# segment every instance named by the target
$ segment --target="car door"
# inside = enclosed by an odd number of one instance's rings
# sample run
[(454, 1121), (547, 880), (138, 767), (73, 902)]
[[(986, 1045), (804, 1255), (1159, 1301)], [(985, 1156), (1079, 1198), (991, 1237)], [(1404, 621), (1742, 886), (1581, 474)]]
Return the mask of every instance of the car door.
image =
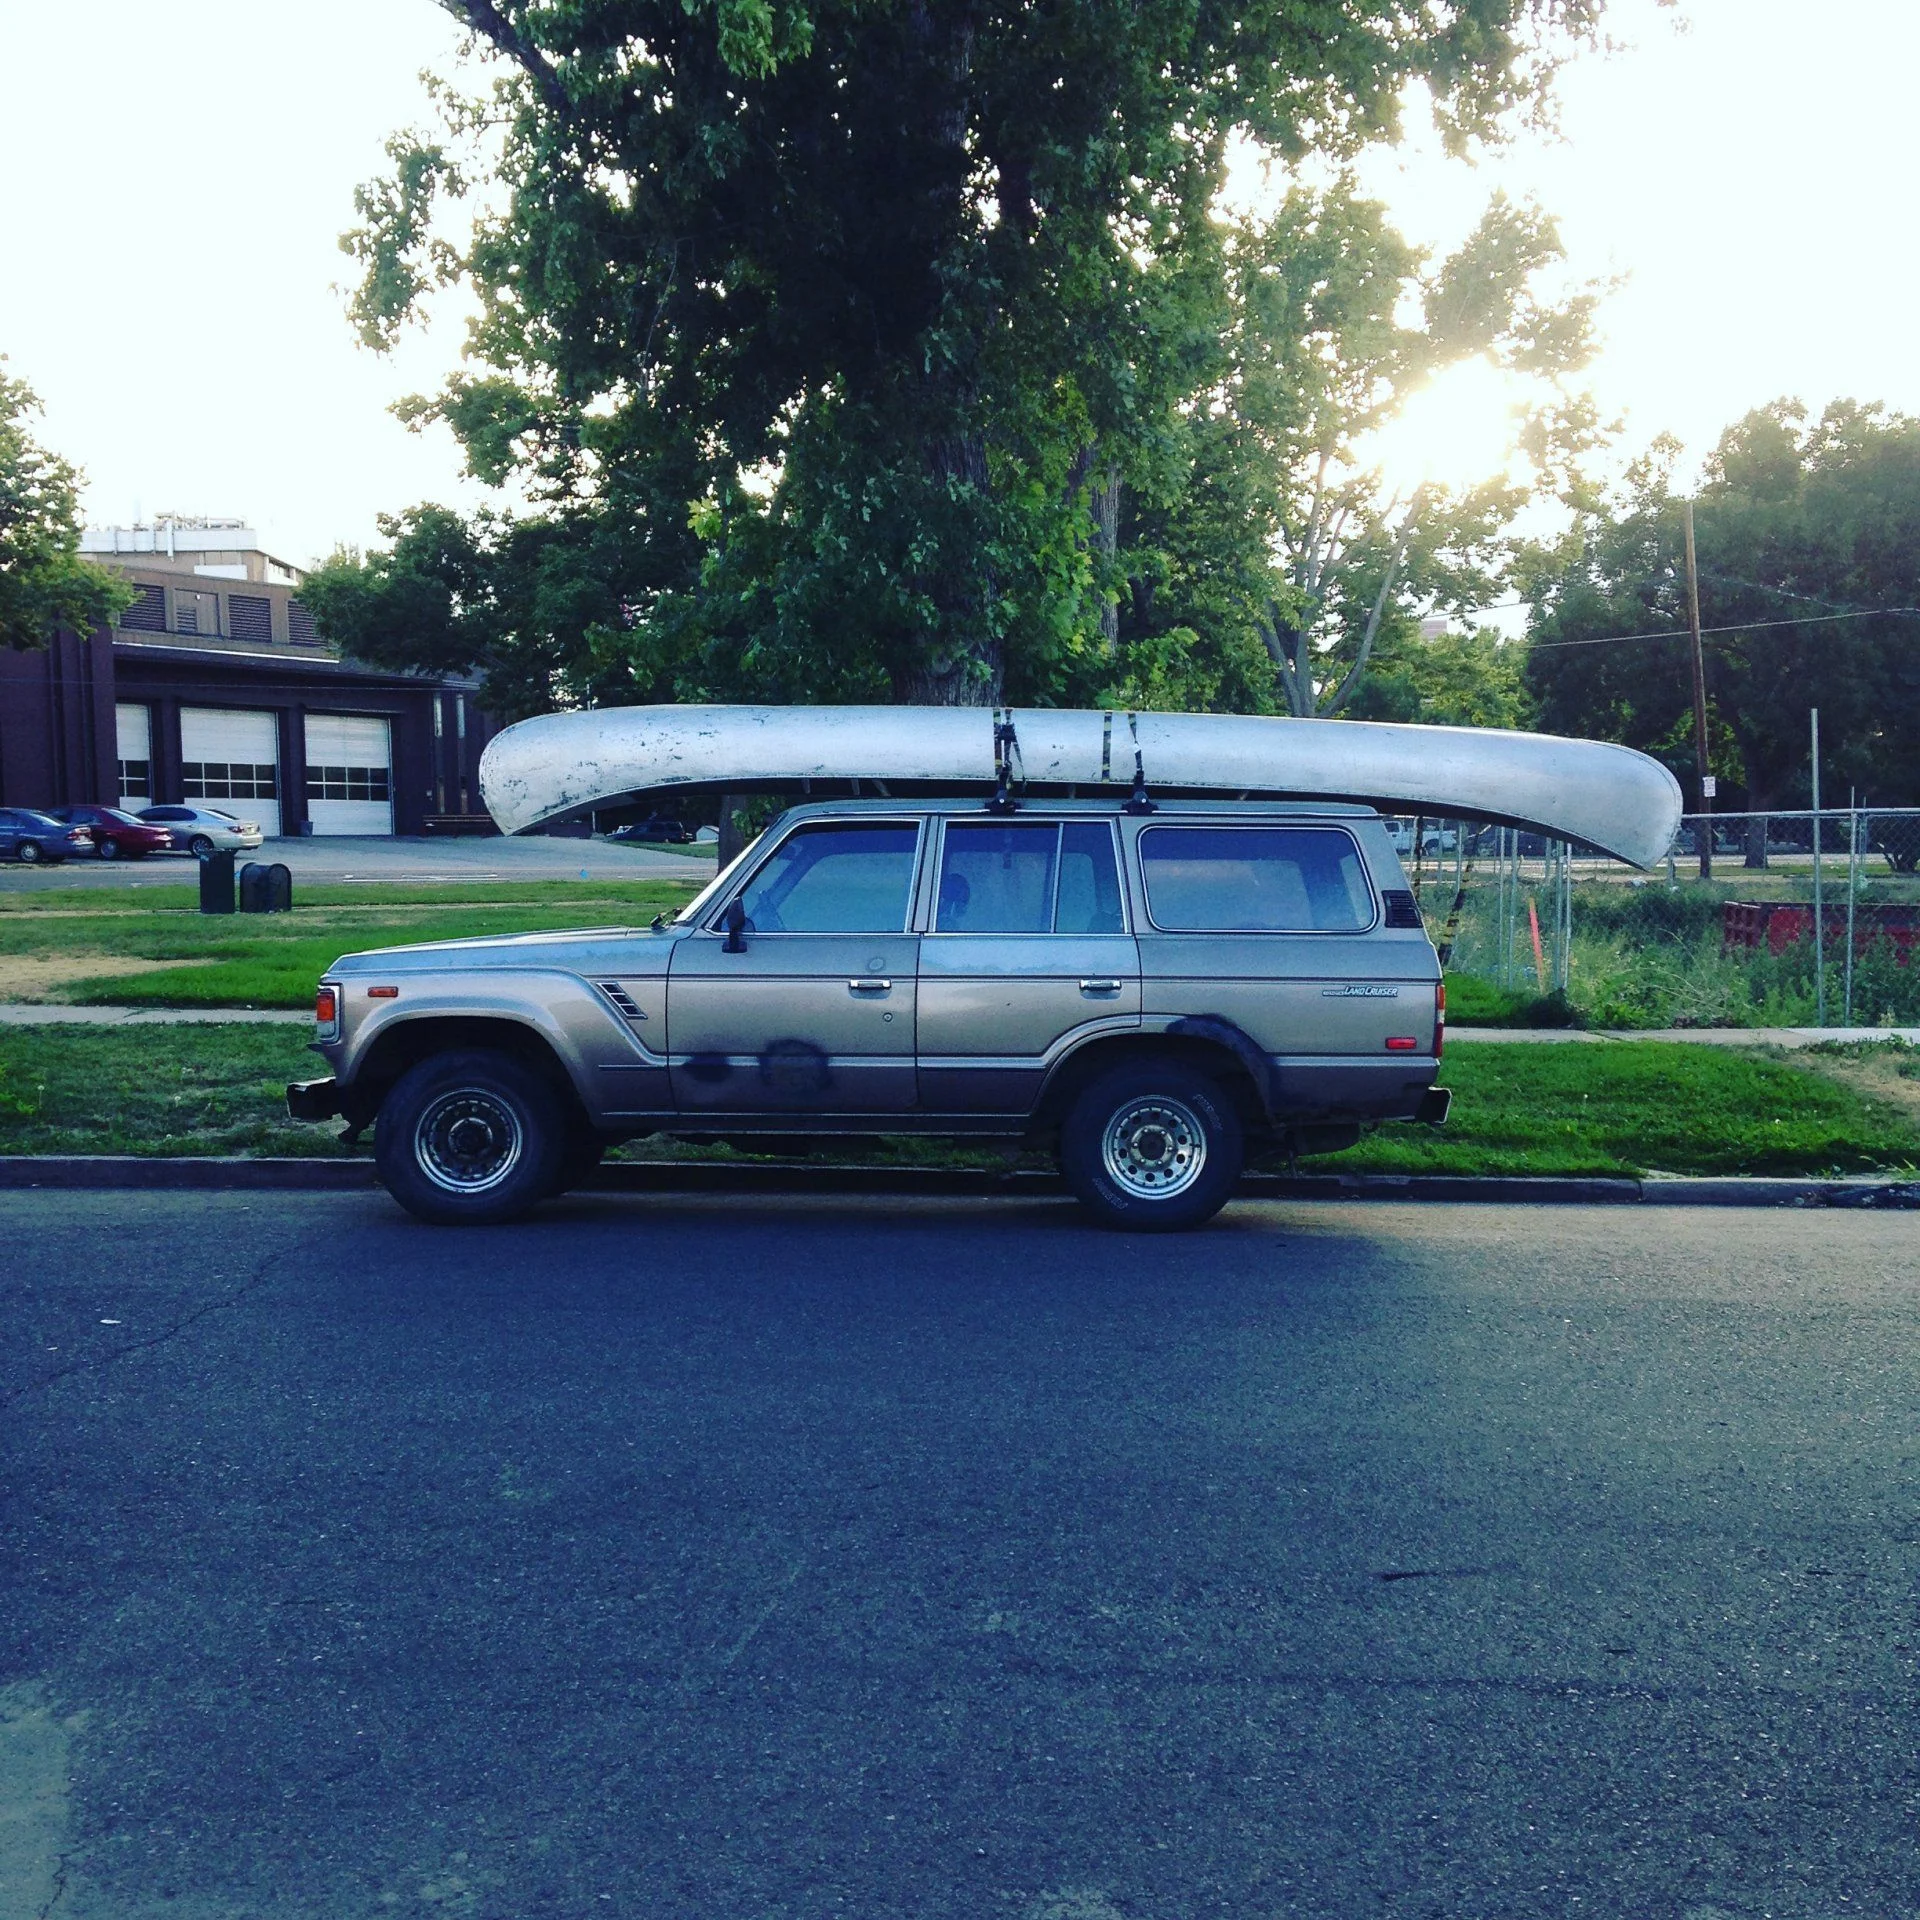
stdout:
[(929, 1112), (1019, 1114), (1031, 1111), (1046, 1072), (1065, 1043), (1088, 1032), (1137, 1026), (1141, 1012), (1137, 947), (1126, 925), (1114, 830), (1108, 819), (947, 819), (943, 826), (932, 920), (920, 946), (919, 1044), (921, 1106)]
[(16, 816), (8, 810), (0, 810), (0, 858), (12, 858), (16, 854), (21, 834), (20, 826)]
[[(914, 1052), (917, 938), (908, 928), (923, 827), (920, 819), (859, 819), (801, 821), (675, 946), (667, 986), (667, 1039), (674, 1104), (683, 1112), (750, 1117), (772, 1114), (855, 1115), (906, 1111), (916, 1103)], [(737, 900), (745, 916), (738, 938), (727, 933), (728, 911)]]

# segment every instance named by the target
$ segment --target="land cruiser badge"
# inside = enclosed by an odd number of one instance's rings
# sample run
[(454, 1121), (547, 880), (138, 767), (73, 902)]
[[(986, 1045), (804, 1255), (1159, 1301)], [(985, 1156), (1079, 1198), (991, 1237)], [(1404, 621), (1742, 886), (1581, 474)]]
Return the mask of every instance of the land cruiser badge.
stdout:
[(1323, 987), (1321, 997), (1370, 998), (1398, 998), (1401, 988), (1391, 985), (1344, 985)]

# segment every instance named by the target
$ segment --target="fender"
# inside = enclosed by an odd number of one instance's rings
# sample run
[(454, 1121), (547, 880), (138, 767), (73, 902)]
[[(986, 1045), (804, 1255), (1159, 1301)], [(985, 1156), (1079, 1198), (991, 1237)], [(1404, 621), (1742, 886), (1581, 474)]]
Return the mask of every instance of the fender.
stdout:
[(1168, 1035), (1195, 1039), (1226, 1047), (1239, 1059), (1246, 1070), (1268, 1118), (1276, 1118), (1278, 1093), (1273, 1062), (1241, 1028), (1220, 1016), (1199, 1015), (1178, 1018), (1162, 1029)]

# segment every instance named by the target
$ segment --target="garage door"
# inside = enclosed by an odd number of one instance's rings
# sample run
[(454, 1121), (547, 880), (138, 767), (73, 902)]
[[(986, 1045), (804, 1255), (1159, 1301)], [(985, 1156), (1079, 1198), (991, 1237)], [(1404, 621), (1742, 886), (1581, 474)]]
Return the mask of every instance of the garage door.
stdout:
[(309, 714), (305, 722), (308, 815), (315, 835), (391, 835), (392, 831), (390, 723), (384, 718)]
[(134, 812), (153, 804), (151, 777), (151, 710), (144, 704), (122, 702), (116, 705), (119, 806)]
[(271, 838), (282, 832), (278, 799), (278, 724), (272, 711), (181, 708), (182, 798), (189, 803), (202, 802), (256, 824)]

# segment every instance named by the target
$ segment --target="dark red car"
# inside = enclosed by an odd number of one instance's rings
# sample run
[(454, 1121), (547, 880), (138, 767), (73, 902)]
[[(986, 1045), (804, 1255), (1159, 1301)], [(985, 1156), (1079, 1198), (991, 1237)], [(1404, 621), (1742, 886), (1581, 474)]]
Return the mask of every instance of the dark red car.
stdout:
[(139, 858), (151, 853), (172, 851), (175, 843), (169, 831), (119, 809), (101, 805), (88, 804), (51, 810), (54, 817), (70, 825), (89, 827), (92, 831), (94, 849), (100, 859)]

